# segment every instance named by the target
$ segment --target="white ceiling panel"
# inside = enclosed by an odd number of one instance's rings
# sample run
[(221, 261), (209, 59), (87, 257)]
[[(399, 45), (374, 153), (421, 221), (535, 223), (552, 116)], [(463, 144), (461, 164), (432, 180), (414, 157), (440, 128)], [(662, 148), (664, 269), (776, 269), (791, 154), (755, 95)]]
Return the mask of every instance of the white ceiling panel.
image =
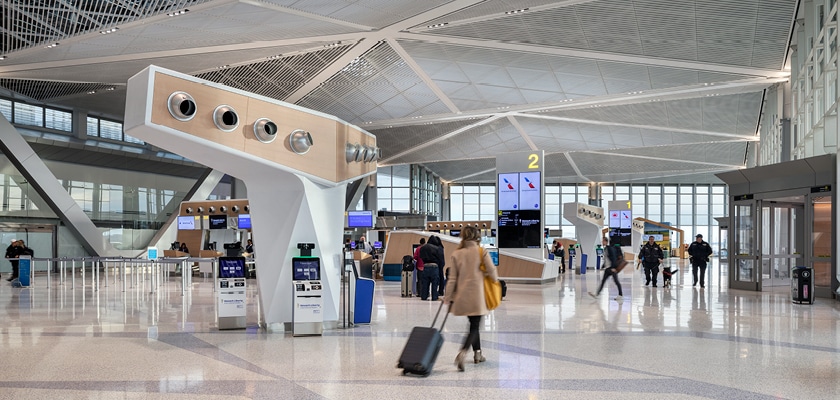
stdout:
[[(534, 146), (547, 152), (545, 181), (550, 182), (708, 180), (712, 173), (743, 166), (749, 141), (754, 140), (765, 89), (784, 78), (778, 77), (787, 49), (796, 0), (566, 0), (431, 0), (313, 0), (181, 1), (107, 2), (87, 2), (75, 9), (66, 1), (32, 9), (35, 20), (0, 1), (0, 11), (16, 17), (0, 34), (0, 90), (17, 99), (31, 99), (62, 108), (77, 108), (118, 121), (124, 112), (126, 79), (152, 64), (273, 98), (287, 100), (372, 129), (388, 165), (421, 162), (445, 179), (466, 182), (495, 181), (494, 160), (499, 153), (530, 151)], [(184, 6), (191, 11), (173, 18), (164, 15)], [(58, 47), (46, 49), (46, 42), (61, 41)], [(103, 36), (99, 31), (114, 27), (119, 29)]]

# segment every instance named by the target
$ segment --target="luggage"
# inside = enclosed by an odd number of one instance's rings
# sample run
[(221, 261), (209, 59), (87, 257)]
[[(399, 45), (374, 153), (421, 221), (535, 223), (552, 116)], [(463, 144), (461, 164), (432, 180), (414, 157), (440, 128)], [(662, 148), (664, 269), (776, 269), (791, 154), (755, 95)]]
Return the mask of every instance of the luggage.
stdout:
[(500, 285), (501, 283), (502, 293), (502, 298), (503, 300), (506, 296), (507, 289), (506, 282), (503, 280), (499, 279)]
[[(402, 352), (398, 360), (397, 368), (403, 368), (403, 375), (410, 373), (420, 375), (425, 377), (430, 374), (441, 349), (443, 342), (443, 338), (439, 330), (434, 327), (437, 319), (444, 305), (442, 301), (440, 306), (430, 327), (414, 327)], [(442, 330), (450, 311), (448, 309), (440, 328)]]
[(415, 267), (415, 264), (413, 256), (409, 255), (405, 255), (402, 260), (402, 271), (414, 271)]
[(407, 271), (403, 270), (401, 273), (401, 297), (412, 297), (412, 279), (413, 271)]

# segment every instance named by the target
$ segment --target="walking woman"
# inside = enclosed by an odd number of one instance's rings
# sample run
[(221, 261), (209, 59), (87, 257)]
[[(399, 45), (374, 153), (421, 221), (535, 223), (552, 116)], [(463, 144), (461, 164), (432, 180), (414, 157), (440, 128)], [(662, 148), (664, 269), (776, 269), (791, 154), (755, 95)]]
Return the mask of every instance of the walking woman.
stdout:
[[(485, 302), (484, 291), (484, 277), (486, 275), (498, 282), (497, 270), (490, 256), (480, 245), (480, 233), (476, 227), (464, 227), (461, 232), (461, 242), (458, 248), (451, 254), (451, 265), (448, 269), (448, 284), (447, 299), (450, 303), (450, 311), (457, 316), (467, 316), (469, 321), (469, 332), (454, 362), (460, 371), (464, 371), (464, 361), (471, 346), (474, 353), (473, 361), (477, 364), (486, 360), (482, 354), (479, 335), (479, 329), (482, 317), (489, 313)], [(480, 266), (483, 262), (486, 271), (482, 272)]]
[(623, 257), (621, 254), (621, 249), (614, 245), (610, 245), (608, 240), (605, 236), (602, 241), (605, 251), (605, 255), (603, 273), (604, 274), (598, 290), (596, 293), (589, 292), (590, 296), (597, 298), (602, 290), (608, 278), (612, 276), (617, 287), (618, 292), (618, 296), (613, 299), (619, 303), (623, 303), (622, 288), (619, 281), (616, 267), (618, 263)]

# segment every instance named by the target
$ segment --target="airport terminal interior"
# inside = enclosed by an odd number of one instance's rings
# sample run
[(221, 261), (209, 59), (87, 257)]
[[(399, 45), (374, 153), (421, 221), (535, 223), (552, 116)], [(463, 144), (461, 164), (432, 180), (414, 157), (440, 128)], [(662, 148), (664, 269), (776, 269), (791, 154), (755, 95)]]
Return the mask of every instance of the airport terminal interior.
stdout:
[[(248, 398), (259, 399), (470, 398), (511, 399), (601, 398), (828, 399), (840, 396), (840, 271), (837, 252), (838, 100), (838, 6), (836, 0), (258, 0), (44, 1), (0, 1), (0, 240), (8, 249), (0, 264), (1, 399), (86, 398)], [(421, 300), (413, 272), (402, 272), (401, 260), (423, 238), (440, 235), (447, 258), (456, 250), (463, 227), (476, 226), (508, 291), (501, 305), (483, 318), (479, 329), (485, 362), (474, 363), (470, 352), (463, 373), (453, 362), (468, 329), (466, 317), (436, 313), (443, 302)], [(406, 375), (396, 366), (413, 328), (445, 320), (441, 353), (429, 376)], [(601, 237), (612, 237), (633, 262), (619, 274), (622, 294), (610, 278), (600, 296), (592, 296), (602, 279)], [(635, 255), (650, 236), (664, 249), (662, 265), (674, 271), (671, 285), (664, 288), (663, 273), (649, 286)], [(712, 248), (704, 284), (695, 285), (687, 247), (700, 238)], [(561, 260), (550, 251), (556, 242), (566, 247)]]

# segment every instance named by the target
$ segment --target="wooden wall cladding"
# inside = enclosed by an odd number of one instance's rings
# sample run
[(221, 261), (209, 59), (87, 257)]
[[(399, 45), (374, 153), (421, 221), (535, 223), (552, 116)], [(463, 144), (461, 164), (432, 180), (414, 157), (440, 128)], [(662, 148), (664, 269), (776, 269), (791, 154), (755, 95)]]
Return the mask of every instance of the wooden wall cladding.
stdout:
[[(310, 113), (290, 107), (161, 73), (156, 71), (154, 79), (151, 122), (223, 145), (290, 168), (334, 182), (341, 182), (376, 171), (376, 162), (346, 162), (344, 149), (347, 143), (377, 146), (375, 137), (352, 126), (327, 117)], [(187, 93), (196, 101), (196, 116), (188, 121), (180, 121), (171, 116), (168, 110), (168, 99), (171, 94), (179, 91)], [(239, 125), (233, 132), (224, 132), (217, 128), (213, 121), (213, 112), (218, 105), (229, 105), (238, 113)], [(277, 138), (272, 143), (263, 143), (256, 138), (253, 131), (253, 123), (260, 118), (268, 118), (278, 126)], [(289, 147), (289, 135), (298, 128), (311, 133), (313, 144), (308, 152), (302, 155), (294, 153)]]
[(500, 277), (517, 278), (524, 278), (541, 279), (543, 274), (544, 264), (521, 259), (501, 254), (499, 254), (499, 260), (498, 273)]
[[(248, 214), (249, 212), (245, 211), (245, 206), (250, 204), (247, 199), (232, 199), (230, 200), (216, 200), (200, 201), (182, 202), (179, 209), (179, 216), (211, 215), (220, 215), (224, 214), (231, 217), (241, 214)], [(198, 214), (197, 211), (200, 206), (205, 210), (202, 214)], [(233, 206), (237, 206), (239, 208), (239, 212), (233, 212)], [(208, 211), (211, 206), (215, 208), (215, 212), (211, 213)], [(223, 213), (220, 211), (222, 206), (226, 207), (227, 211)], [(187, 208), (192, 208), (193, 212), (189, 214), (186, 211)]]

